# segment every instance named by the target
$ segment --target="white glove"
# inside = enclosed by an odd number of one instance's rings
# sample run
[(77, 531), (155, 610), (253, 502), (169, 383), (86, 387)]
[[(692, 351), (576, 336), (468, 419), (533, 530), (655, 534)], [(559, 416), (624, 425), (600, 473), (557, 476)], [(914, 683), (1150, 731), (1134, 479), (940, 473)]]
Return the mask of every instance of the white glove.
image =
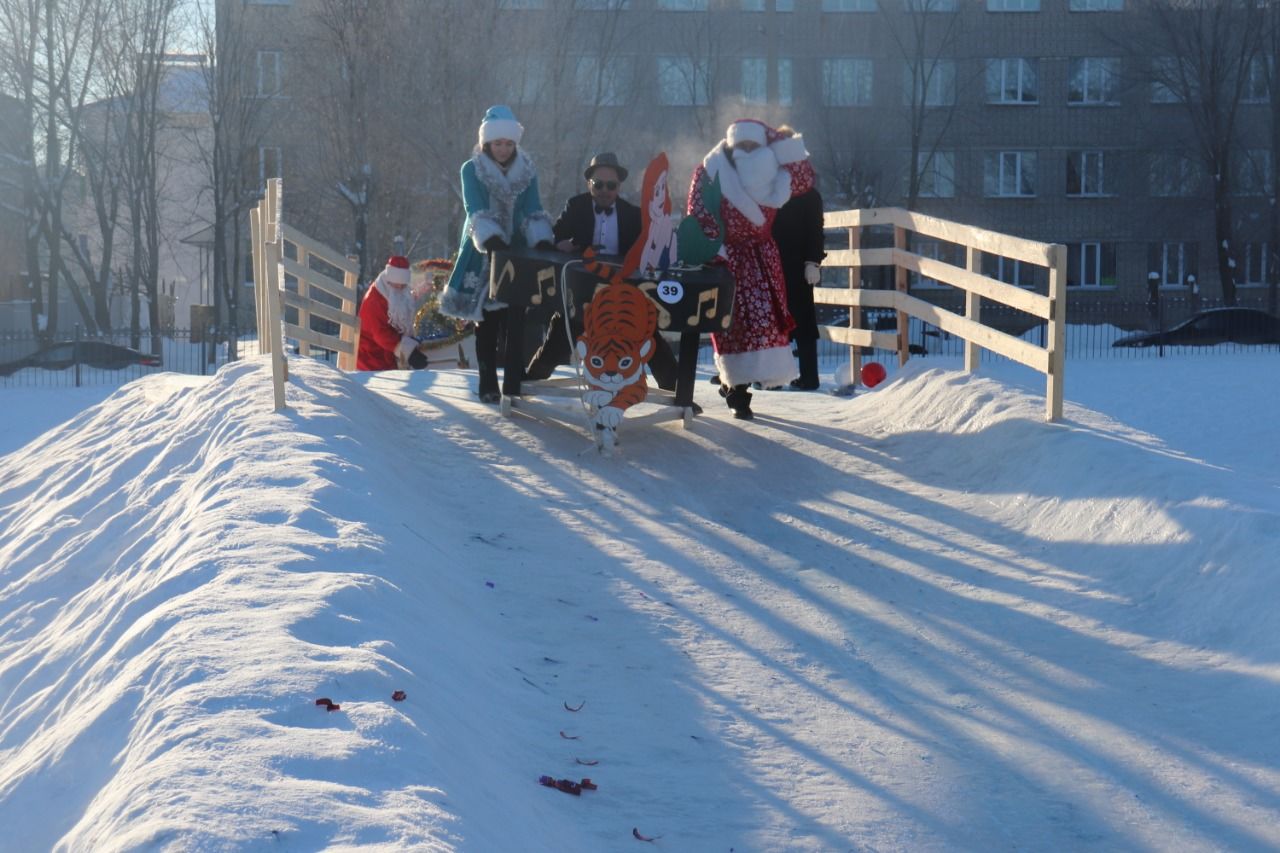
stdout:
[(417, 339), (406, 335), (401, 340), (397, 346), (395, 353), (399, 362), (406, 363), (411, 353), (418, 347), (419, 343)]
[(805, 262), (805, 280), (808, 285), (815, 286), (821, 282), (821, 273), (819, 264), (815, 262)]

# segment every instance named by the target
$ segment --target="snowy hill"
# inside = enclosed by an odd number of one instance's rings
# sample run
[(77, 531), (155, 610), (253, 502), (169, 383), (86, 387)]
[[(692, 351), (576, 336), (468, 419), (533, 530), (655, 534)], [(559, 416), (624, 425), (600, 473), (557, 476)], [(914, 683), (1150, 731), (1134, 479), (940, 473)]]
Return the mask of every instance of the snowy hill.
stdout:
[[(1071, 365), (1066, 423), (1044, 424), (1042, 397), (1016, 373), (974, 377), (919, 360), (874, 391), (848, 400), (813, 394), (761, 393), (754, 424), (733, 421), (705, 382), (697, 391), (708, 412), (688, 431), (672, 425), (625, 430), (619, 456), (582, 455), (583, 434), (563, 425), (502, 416), (474, 400), (466, 373), (350, 375), (294, 358), (287, 412), (272, 415), (266, 362), (237, 362), (208, 379), (161, 375), (135, 382), (73, 415), (81, 397), (52, 391), (5, 392), (0, 421), (0, 726), (0, 849), (603, 851), (1273, 849), (1280, 846), (1280, 499), (1275, 354)], [(537, 784), (542, 774), (598, 783), (578, 798)]]

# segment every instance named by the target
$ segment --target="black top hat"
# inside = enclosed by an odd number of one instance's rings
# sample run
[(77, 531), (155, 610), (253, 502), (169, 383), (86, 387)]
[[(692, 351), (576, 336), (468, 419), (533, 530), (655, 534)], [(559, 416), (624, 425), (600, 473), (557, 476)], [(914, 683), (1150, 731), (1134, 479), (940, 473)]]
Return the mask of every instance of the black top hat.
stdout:
[(594, 171), (599, 167), (608, 167), (612, 168), (617, 172), (619, 181), (625, 181), (628, 174), (628, 170), (619, 164), (617, 156), (612, 152), (601, 152), (593, 157), (584, 173), (585, 178), (590, 179)]

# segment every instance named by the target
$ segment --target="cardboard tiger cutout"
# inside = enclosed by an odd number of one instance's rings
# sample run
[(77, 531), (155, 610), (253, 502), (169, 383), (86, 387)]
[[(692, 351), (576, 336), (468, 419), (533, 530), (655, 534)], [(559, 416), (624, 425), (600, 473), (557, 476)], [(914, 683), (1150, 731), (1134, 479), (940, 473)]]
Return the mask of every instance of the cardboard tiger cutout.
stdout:
[(599, 288), (584, 312), (584, 333), (577, 339), (577, 353), (586, 373), (589, 388), (584, 397), (586, 403), (597, 407), (596, 425), (603, 428), (617, 428), (627, 408), (646, 399), (647, 395), (644, 367), (653, 356), (653, 339), (657, 323), (657, 309), (645, 294), (632, 284), (614, 281)]

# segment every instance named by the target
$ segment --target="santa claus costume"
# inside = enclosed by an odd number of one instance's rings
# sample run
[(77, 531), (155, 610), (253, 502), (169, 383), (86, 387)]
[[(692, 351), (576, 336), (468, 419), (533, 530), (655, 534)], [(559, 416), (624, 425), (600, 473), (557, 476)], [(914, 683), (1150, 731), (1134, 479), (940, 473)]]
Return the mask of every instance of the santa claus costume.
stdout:
[[(409, 365), (420, 341), (408, 333), (413, 332), (416, 303), (409, 286), (411, 276), (408, 260), (401, 256), (393, 256), (368, 288), (360, 308), (360, 336), (356, 364), (357, 370), (387, 370), (419, 365)], [(413, 359), (425, 366), (425, 358)]]
[(788, 339), (794, 323), (787, 308), (785, 282), (778, 249), (771, 233), (777, 210), (793, 196), (810, 190), (816, 179), (801, 135), (785, 135), (757, 120), (740, 120), (729, 126), (726, 138), (710, 151), (693, 173), (687, 211), (697, 217), (708, 237), (715, 237), (716, 225), (702, 198), (702, 185), (718, 176), (722, 195), (719, 213), (724, 226), (723, 245), (736, 284), (732, 324), (726, 333), (712, 335), (716, 363), (722, 383), (721, 392), (737, 418), (751, 418), (749, 384), (756, 382), (765, 387), (785, 385), (799, 376)]

